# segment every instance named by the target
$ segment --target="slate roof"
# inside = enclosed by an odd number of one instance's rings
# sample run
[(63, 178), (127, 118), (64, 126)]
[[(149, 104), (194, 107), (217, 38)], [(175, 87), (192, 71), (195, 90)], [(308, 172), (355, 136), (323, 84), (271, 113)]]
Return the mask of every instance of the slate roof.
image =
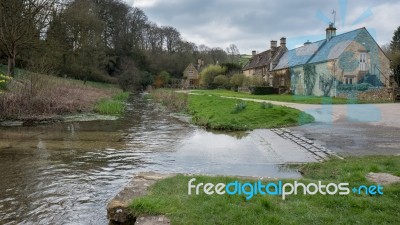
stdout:
[(315, 42), (287, 51), (280, 59), (278, 65), (273, 69), (276, 70), (303, 65), (309, 63), (315, 63), (322, 62), (338, 58), (344, 51), (351, 42), (355, 40), (359, 33), (367, 29), (363, 28), (358, 29), (332, 37), (328, 42), (326, 39)]
[(243, 68), (243, 70), (246, 70), (261, 67), (265, 66), (269, 67), (270, 64), (277, 55), (281, 52), (287, 49), (286, 48), (286, 47), (279, 46), (277, 47), (276, 48), (274, 52), (273, 52), (270, 50), (265, 51), (255, 55), (250, 60)]

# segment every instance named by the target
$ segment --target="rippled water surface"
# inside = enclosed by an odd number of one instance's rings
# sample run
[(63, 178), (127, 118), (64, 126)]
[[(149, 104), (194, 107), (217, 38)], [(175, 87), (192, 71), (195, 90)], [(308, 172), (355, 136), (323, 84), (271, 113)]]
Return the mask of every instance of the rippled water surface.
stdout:
[(252, 145), (254, 136), (244, 133), (225, 134), (208, 132), (190, 125), (164, 112), (143, 98), (136, 98), (131, 101), (126, 117), (116, 121), (75, 122), (29, 127), (0, 128), (0, 224), (108, 224), (105, 207), (107, 202), (136, 172), (143, 171), (176, 172), (207, 173), (214, 174), (298, 177), (298, 172), (278, 166), (279, 158)]

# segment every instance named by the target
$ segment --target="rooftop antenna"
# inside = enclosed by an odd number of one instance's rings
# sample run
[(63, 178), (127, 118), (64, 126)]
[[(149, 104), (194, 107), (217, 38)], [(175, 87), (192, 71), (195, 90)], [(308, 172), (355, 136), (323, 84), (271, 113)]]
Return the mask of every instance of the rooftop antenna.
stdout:
[(334, 10), (332, 11), (333, 17), (333, 27), (335, 27), (336, 17), (336, 11)]

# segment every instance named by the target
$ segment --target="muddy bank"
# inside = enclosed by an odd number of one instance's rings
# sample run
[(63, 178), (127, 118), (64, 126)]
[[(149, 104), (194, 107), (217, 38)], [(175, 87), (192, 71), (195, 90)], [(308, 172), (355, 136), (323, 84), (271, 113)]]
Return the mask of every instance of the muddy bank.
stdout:
[(116, 116), (106, 115), (103, 115), (92, 113), (84, 113), (80, 114), (77, 114), (61, 116), (45, 117), (30, 118), (14, 120), (0, 120), (0, 126), (5, 127), (31, 126), (43, 125), (62, 122), (86, 122), (91, 121), (116, 120), (120, 117)]

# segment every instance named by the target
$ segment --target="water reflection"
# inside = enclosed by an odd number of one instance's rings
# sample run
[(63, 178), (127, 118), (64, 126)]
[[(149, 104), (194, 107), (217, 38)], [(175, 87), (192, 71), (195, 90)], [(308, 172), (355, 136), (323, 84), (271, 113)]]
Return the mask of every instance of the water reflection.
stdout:
[(0, 224), (107, 224), (105, 207), (108, 200), (131, 178), (133, 173), (141, 171), (186, 172), (237, 175), (253, 175), (293, 177), (300, 176), (297, 172), (279, 167), (279, 158), (265, 148), (261, 149), (259, 145), (254, 144), (255, 134), (243, 132), (227, 134), (219, 132), (209, 132), (196, 128), (170, 116), (151, 103), (140, 98), (133, 99), (126, 117), (116, 121), (96, 121), (63, 123), (33, 127), (24, 127), (0, 128)]

